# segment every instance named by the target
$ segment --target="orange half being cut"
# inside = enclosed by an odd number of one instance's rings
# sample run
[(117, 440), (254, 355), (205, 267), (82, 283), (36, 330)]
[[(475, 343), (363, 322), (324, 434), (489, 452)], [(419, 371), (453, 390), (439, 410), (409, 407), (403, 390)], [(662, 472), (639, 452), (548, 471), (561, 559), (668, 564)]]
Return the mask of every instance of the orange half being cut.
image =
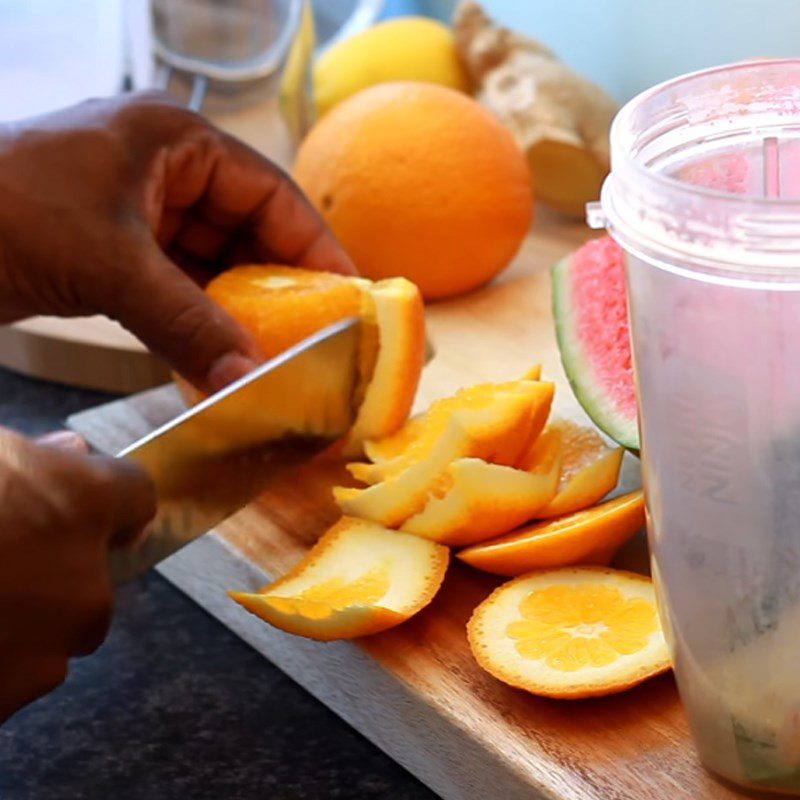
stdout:
[[(280, 265), (242, 265), (223, 272), (208, 284), (206, 292), (253, 334), (265, 358), (273, 357), (324, 327), (344, 318), (354, 316), (361, 319), (357, 388), (351, 404), (359, 410), (344, 446), (346, 455), (361, 455), (364, 439), (389, 436), (402, 427), (412, 406), (425, 356), (424, 308), (418, 288), (403, 278), (394, 278), (374, 283), (368, 280)], [(310, 427), (303, 418), (299, 429), (326, 435), (325, 419), (340, 419), (342, 415), (330, 409), (309, 409), (298, 407), (298, 415), (318, 417)], [(183, 382), (177, 382), (188, 402), (197, 402), (201, 396)], [(315, 375), (302, 376), (312, 386)], [(297, 391), (297, 385), (287, 388), (287, 395)]]

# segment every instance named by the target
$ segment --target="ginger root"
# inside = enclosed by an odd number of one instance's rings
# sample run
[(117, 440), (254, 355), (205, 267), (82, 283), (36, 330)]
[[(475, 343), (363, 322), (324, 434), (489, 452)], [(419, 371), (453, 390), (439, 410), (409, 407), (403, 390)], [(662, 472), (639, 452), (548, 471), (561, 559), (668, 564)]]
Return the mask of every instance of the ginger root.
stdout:
[(478, 3), (465, 0), (455, 10), (453, 25), (459, 54), (476, 89), (476, 97), (507, 126), (527, 155), (537, 198), (546, 204), (570, 216), (583, 217), (586, 203), (598, 197), (602, 182), (610, 168), (608, 132), (618, 106), (603, 89), (561, 63), (552, 51), (539, 42), (493, 23)]

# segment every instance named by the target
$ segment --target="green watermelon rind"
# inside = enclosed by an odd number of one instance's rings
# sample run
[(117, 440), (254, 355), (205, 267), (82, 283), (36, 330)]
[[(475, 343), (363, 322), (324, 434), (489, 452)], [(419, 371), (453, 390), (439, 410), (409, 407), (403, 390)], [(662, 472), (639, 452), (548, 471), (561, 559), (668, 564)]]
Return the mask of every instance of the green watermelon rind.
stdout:
[(591, 378), (591, 367), (574, 333), (574, 311), (569, 297), (570, 281), (570, 265), (572, 253), (559, 261), (552, 267), (552, 307), (561, 361), (575, 397), (594, 423), (613, 440), (629, 450), (639, 451), (639, 434), (637, 421), (621, 414), (612, 401)]

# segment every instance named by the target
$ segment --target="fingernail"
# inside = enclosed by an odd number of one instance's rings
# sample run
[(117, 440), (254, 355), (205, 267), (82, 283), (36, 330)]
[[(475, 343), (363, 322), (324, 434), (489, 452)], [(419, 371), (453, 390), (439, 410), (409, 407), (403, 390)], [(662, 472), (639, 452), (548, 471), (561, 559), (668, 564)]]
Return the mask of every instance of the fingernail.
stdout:
[(218, 359), (211, 367), (207, 374), (206, 382), (211, 392), (216, 392), (255, 369), (259, 365), (254, 359), (235, 352), (229, 352)]
[(48, 433), (41, 436), (36, 439), (38, 444), (63, 450), (71, 450), (85, 453), (89, 451), (88, 445), (82, 436), (74, 432), (66, 430), (61, 430)]

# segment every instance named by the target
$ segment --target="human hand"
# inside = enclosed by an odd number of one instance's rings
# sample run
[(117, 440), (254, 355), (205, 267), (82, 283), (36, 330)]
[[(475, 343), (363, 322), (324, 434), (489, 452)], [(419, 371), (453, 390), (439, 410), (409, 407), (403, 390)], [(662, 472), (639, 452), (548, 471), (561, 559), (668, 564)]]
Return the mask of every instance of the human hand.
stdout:
[(102, 313), (118, 320), (199, 389), (213, 391), (250, 370), (260, 357), (254, 340), (225, 312), (206, 297), (197, 284), (233, 263), (274, 261), (353, 274), (353, 264), (292, 180), (258, 153), (162, 95), (144, 94), (84, 103), (68, 110), (0, 128), (0, 323), (36, 314), (72, 316)]
[(147, 476), (135, 464), (119, 459), (98, 457), (34, 442), (0, 427), (0, 723), (24, 705), (60, 684), (65, 679), (69, 657), (91, 653), (104, 640), (110, 620), (112, 593), (107, 565), (109, 549), (131, 543), (155, 513), (155, 492)]

